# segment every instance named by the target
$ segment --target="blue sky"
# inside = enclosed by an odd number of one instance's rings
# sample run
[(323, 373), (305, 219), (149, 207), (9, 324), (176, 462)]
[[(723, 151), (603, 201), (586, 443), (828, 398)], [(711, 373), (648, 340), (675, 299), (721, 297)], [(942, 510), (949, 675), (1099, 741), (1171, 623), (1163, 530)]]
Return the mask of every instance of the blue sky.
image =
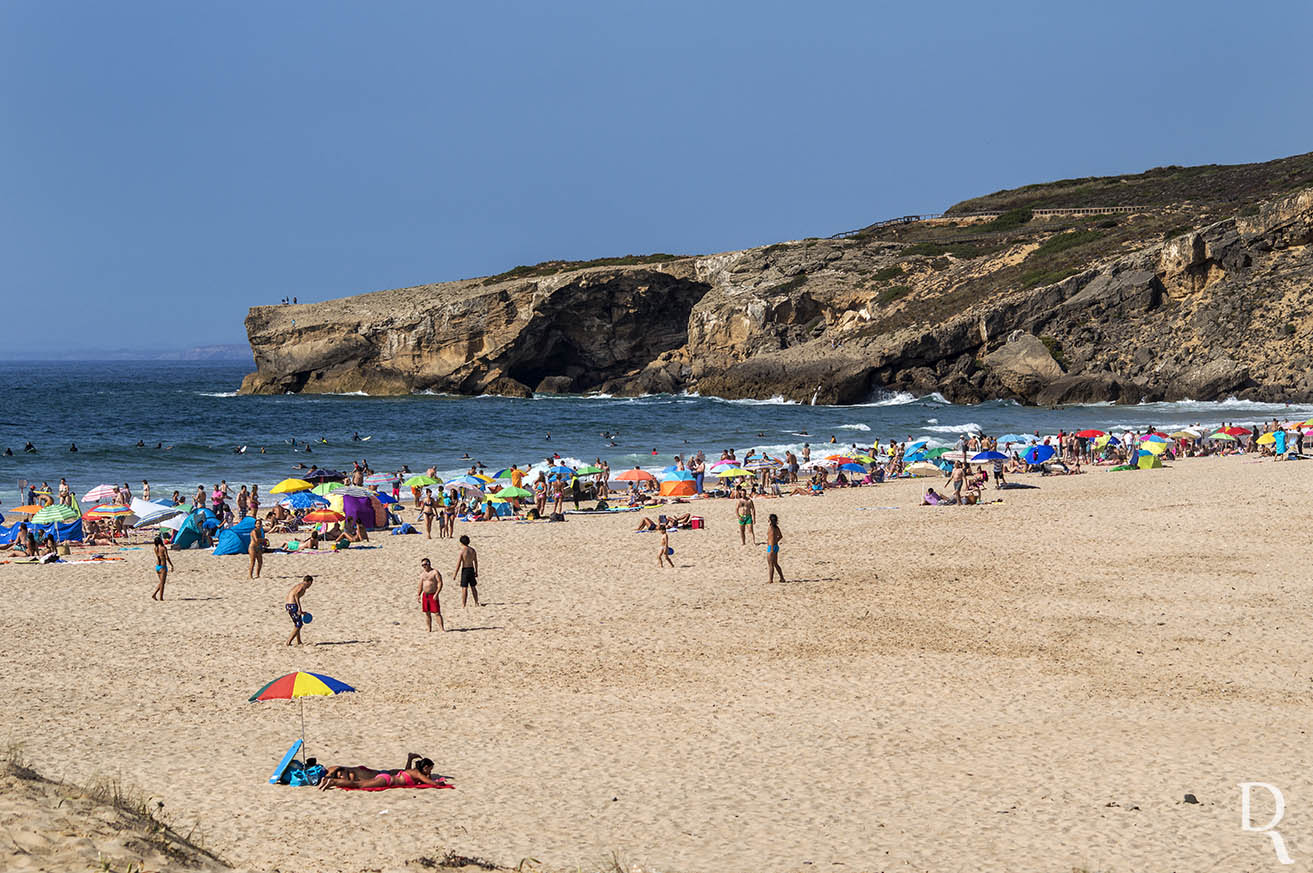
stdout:
[(108, 3), (13, 0), (0, 5), (0, 281), (11, 334), (33, 355), (50, 346), (166, 348), (243, 340), (246, 307), (294, 295), (303, 301), (498, 272), (518, 264), (644, 252), (708, 253), (840, 231), (893, 215), (939, 210), (962, 198), (1031, 182), (1179, 164), (1250, 162), (1313, 150), (1313, 114), (1308, 113), (1313, 6), (1275, 3), (1251, 12), (1225, 3), (561, 3), (313, 2)]

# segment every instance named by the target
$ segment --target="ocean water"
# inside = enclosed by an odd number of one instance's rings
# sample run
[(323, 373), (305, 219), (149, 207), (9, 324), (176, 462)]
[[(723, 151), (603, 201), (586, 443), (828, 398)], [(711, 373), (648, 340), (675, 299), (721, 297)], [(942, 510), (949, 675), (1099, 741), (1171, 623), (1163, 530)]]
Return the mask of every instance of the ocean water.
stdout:
[[(1096, 405), (1041, 409), (998, 400), (973, 406), (951, 405), (938, 396), (885, 395), (851, 406), (808, 406), (776, 400), (730, 401), (679, 394), (631, 398), (542, 396), (531, 399), (415, 395), (403, 397), (331, 396), (236, 396), (235, 391), (248, 366), (210, 362), (0, 363), (5, 395), (0, 418), (0, 451), (10, 446), (16, 455), (0, 458), (0, 508), (15, 505), (19, 479), (55, 484), (64, 476), (79, 494), (103, 482), (130, 482), (136, 494), (143, 479), (150, 480), (154, 496), (218, 482), (271, 484), (296, 473), (292, 465), (311, 462), (340, 470), (363, 458), (376, 470), (437, 468), (446, 475), (468, 468), (464, 453), (494, 468), (540, 461), (554, 453), (579, 462), (606, 458), (613, 468), (665, 466), (675, 454), (701, 449), (714, 458), (725, 448), (779, 451), (808, 442), (823, 456), (832, 435), (840, 446), (924, 437), (946, 445), (963, 432), (1051, 434), (1062, 428), (1136, 429), (1313, 417), (1313, 407), (1243, 401), (1155, 403), (1135, 406)], [(35, 455), (21, 451), (28, 440), (39, 449)], [(613, 447), (601, 433), (616, 434)]]

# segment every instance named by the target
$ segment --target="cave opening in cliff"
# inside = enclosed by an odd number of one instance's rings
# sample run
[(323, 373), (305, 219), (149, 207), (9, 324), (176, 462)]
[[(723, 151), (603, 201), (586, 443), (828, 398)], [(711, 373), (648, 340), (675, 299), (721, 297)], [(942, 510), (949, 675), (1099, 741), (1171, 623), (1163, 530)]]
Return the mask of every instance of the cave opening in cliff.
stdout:
[(693, 308), (711, 288), (705, 283), (654, 271), (628, 271), (618, 276), (584, 277), (566, 294), (554, 295), (554, 299), (569, 301), (569, 308), (540, 307), (532, 327), (536, 341), (522, 345), (518, 359), (507, 366), (507, 375), (531, 389), (561, 393), (582, 392), (597, 388), (610, 380), (632, 377), (665, 352), (681, 348), (687, 343), (689, 318)]

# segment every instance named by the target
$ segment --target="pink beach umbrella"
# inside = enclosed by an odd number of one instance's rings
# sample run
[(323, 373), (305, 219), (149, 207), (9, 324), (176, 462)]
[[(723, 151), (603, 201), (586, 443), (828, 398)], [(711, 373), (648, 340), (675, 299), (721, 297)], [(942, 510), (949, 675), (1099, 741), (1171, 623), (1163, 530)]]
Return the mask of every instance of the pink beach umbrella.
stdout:
[(89, 491), (81, 498), (82, 502), (93, 503), (98, 503), (105, 500), (117, 499), (119, 495), (118, 487), (110, 484), (102, 484)]

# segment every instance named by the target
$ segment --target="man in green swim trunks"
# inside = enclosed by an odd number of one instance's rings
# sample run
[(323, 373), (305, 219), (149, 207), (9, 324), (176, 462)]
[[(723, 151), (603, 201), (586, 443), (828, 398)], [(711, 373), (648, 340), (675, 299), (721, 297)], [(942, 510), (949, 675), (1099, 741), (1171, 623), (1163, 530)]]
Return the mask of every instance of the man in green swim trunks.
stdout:
[(758, 544), (756, 539), (754, 526), (755, 506), (753, 501), (741, 487), (738, 492), (738, 498), (735, 511), (737, 515), (740, 530), (741, 544), (746, 546), (746, 537), (748, 533), (752, 533), (754, 546)]

